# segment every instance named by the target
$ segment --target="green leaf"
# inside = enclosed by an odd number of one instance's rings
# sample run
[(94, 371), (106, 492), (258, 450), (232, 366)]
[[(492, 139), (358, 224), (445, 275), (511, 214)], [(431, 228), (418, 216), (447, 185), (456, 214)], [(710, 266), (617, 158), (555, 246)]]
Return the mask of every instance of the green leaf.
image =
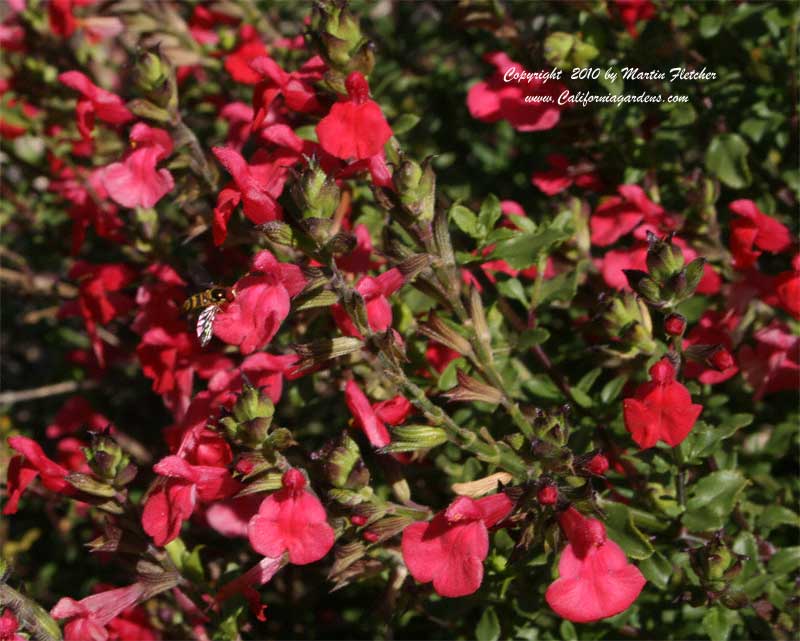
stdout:
[(465, 233), (474, 238), (479, 238), (478, 223), (478, 218), (471, 210), (464, 206), (456, 204), (451, 207), (449, 214), (452, 221)]
[(559, 627), (560, 637), (565, 641), (572, 641), (578, 638), (575, 627), (571, 621), (564, 619), (561, 623)]
[(632, 515), (626, 505), (610, 502), (602, 505), (608, 516), (606, 523), (609, 537), (617, 543), (626, 553), (629, 557), (639, 560), (647, 559), (654, 553), (654, 549), (648, 537), (639, 530), (634, 523)]
[(421, 118), (417, 115), (408, 113), (407, 114), (403, 114), (396, 119), (392, 125), (392, 131), (395, 136), (403, 134), (414, 128), (419, 122)]
[(615, 400), (619, 395), (627, 382), (628, 378), (626, 375), (616, 377), (607, 383), (602, 389), (600, 395), (600, 399), (604, 404), (608, 404)]
[(546, 329), (539, 327), (526, 330), (520, 334), (517, 345), (520, 350), (524, 350), (543, 343), (549, 339), (550, 335)]
[(701, 36), (706, 39), (715, 37), (722, 27), (722, 19), (720, 16), (712, 14), (703, 15), (699, 22), (699, 31)]
[(758, 521), (759, 527), (769, 530), (782, 525), (791, 525), (795, 527), (800, 527), (800, 516), (793, 511), (783, 506), (775, 505), (771, 505), (766, 507), (759, 517)]
[(586, 393), (582, 390), (577, 388), (572, 388), (572, 396), (575, 402), (580, 406), (584, 408), (589, 408), (593, 405), (593, 401), (591, 397)]
[(569, 238), (572, 234), (572, 230), (569, 224), (571, 216), (570, 212), (565, 212), (549, 223), (539, 226), (535, 231), (516, 234), (509, 239), (499, 242), (490, 256), (490, 260), (501, 259), (506, 260), (513, 269), (525, 269), (535, 264), (540, 254), (545, 253)]
[(526, 309), (530, 305), (523, 286), (521, 282), (516, 278), (511, 278), (511, 279), (499, 282), (498, 281), (497, 288), (500, 294), (505, 297), (520, 302)]
[(597, 379), (602, 373), (603, 369), (598, 367), (599, 368), (595, 368), (582, 377), (574, 387), (588, 393), (594, 384)]
[(475, 636), (478, 641), (496, 641), (500, 638), (501, 630), (498, 616), (493, 606), (489, 606), (483, 613), (475, 629)]
[(678, 446), (684, 458), (688, 463), (699, 462), (715, 453), (721, 441), (731, 437), (740, 429), (749, 425), (753, 419), (753, 414), (734, 414), (726, 419), (717, 428), (702, 421), (698, 422), (684, 441)]
[(775, 575), (783, 575), (791, 573), (800, 568), (800, 546), (792, 546), (780, 550), (774, 555), (770, 559), (767, 566), (769, 571)]
[(720, 606), (715, 606), (708, 611), (703, 618), (702, 622), (703, 628), (712, 641), (727, 641), (730, 635), (733, 625), (738, 622), (739, 618), (737, 613)]
[(484, 237), (488, 231), (492, 230), (502, 215), (500, 203), (498, 199), (494, 194), (490, 194), (484, 201), (481, 206), (478, 216), (479, 225), (484, 229)]
[(657, 552), (639, 563), (640, 570), (647, 580), (661, 590), (666, 590), (674, 570), (672, 562)]
[(683, 523), (691, 531), (704, 531), (721, 529), (737, 503), (739, 495), (749, 483), (739, 471), (727, 470), (714, 472), (698, 481), (691, 488), (686, 512), (683, 516)]
[(707, 170), (719, 178), (721, 182), (734, 189), (741, 189), (751, 184), (751, 173), (748, 165), (747, 158), (749, 151), (749, 147), (742, 137), (735, 133), (726, 133), (717, 135), (713, 138), (706, 152), (705, 163)]

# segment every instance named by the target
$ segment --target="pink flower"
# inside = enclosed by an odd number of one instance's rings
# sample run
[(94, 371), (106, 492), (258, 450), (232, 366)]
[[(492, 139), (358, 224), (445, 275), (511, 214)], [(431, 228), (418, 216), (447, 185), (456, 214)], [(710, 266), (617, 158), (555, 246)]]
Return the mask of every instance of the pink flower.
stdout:
[(221, 245), (227, 234), (227, 224), (235, 208), (242, 202), (244, 215), (256, 225), (280, 219), (282, 215), (282, 209), (276, 199), (281, 195), (287, 175), (287, 168), (282, 164), (274, 161), (261, 149), (253, 157), (249, 165), (237, 150), (229, 147), (214, 147), (213, 152), (233, 178), (233, 182), (224, 187), (219, 194), (214, 212), (213, 232), (215, 245)]
[(251, 273), (238, 281), (233, 287), (237, 297), (218, 313), (214, 326), (214, 333), (224, 342), (238, 346), (242, 354), (249, 354), (266, 346), (272, 339), (289, 313), (291, 298), (299, 293), (305, 285), (305, 280), (299, 267), (293, 264), (279, 263), (268, 250), (263, 250), (253, 258)]
[(567, 157), (561, 154), (551, 154), (546, 157), (551, 169), (545, 172), (534, 172), (530, 181), (546, 195), (554, 195), (563, 191), (573, 184), (582, 188), (593, 191), (600, 191), (602, 184), (598, 176), (591, 168), (578, 165), (573, 166)]
[(132, 607), (143, 597), (144, 589), (141, 584), (136, 583), (132, 585), (95, 594), (78, 601), (68, 597), (61, 598), (50, 612), (51, 616), (56, 619), (70, 619), (65, 628), (65, 641), (106, 641), (110, 638), (106, 625), (124, 611)]
[(800, 382), (800, 337), (792, 334), (787, 326), (774, 320), (770, 325), (756, 332), (754, 336), (756, 343), (755, 350), (748, 344), (739, 349), (738, 357), (745, 379), (755, 389), (754, 400), (759, 401), (766, 395), (786, 390), (796, 391)]
[(110, 164), (105, 168), (103, 183), (110, 197), (121, 206), (132, 208), (139, 207), (148, 208), (153, 207), (162, 197), (173, 189), (174, 183), (171, 173), (166, 169), (156, 169), (157, 164), (172, 154), (173, 144), (169, 134), (164, 130), (150, 127), (143, 123), (136, 123), (130, 133), (131, 150), (127, 152), (122, 161)]
[(78, 432), (82, 427), (98, 433), (110, 425), (109, 419), (101, 413), (96, 413), (87, 400), (80, 396), (73, 396), (66, 401), (59, 410), (52, 424), (46, 428), (46, 434), (48, 438), (55, 439)]
[(706, 311), (699, 320), (697, 325), (684, 337), (683, 342), (684, 347), (689, 347), (693, 345), (718, 345), (725, 350), (731, 360), (724, 364), (720, 359), (719, 363), (728, 366), (721, 368), (711, 366), (692, 360), (687, 360), (684, 367), (684, 375), (688, 378), (698, 379), (702, 384), (716, 384), (729, 379), (739, 371), (737, 364), (730, 356), (733, 345), (730, 334), (738, 324), (740, 318), (730, 313), (724, 315), (720, 312)]
[(397, 425), (405, 421), (411, 410), (411, 404), (407, 399), (401, 396), (372, 405), (359, 387), (354, 381), (350, 379), (345, 386), (345, 400), (354, 418), (354, 425), (363, 430), (369, 441), (376, 448), (384, 447), (390, 444), (391, 440), (386, 424)]
[(672, 231), (676, 226), (676, 221), (660, 206), (650, 200), (640, 186), (627, 184), (618, 187), (619, 196), (606, 197), (596, 208), (590, 219), (591, 239), (592, 244), (596, 246), (609, 246), (625, 235), (632, 231), (642, 222), (652, 225), (664, 231)]
[(163, 546), (178, 536), (182, 523), (190, 517), (194, 510), (197, 501), (212, 501), (227, 498), (240, 489), (239, 483), (233, 480), (226, 466), (193, 465), (179, 456), (171, 455), (161, 460), (152, 468), (156, 473), (167, 478), (158, 480), (146, 498), (142, 514), (142, 523), (144, 531), (153, 538), (154, 543), (159, 546)]
[(21, 454), (11, 458), (8, 466), (7, 477), (7, 489), (8, 499), (3, 509), (3, 514), (15, 514), (22, 494), (27, 487), (37, 476), (41, 477), (42, 483), (48, 490), (69, 496), (74, 493), (72, 486), (65, 479), (69, 470), (48, 458), (44, 453), (40, 445), (31, 439), (21, 436), (15, 436), (8, 439), (10, 447)]
[[(567, 88), (557, 80), (545, 82), (539, 79), (528, 80), (513, 80), (511, 74), (527, 72), (523, 66), (511, 60), (504, 52), (494, 52), (485, 55), (484, 59), (495, 67), (495, 72), (488, 80), (477, 83), (470, 88), (467, 98), (467, 105), (472, 117), (485, 122), (495, 122), (502, 119), (508, 120), (516, 131), (539, 131), (551, 129), (558, 124), (562, 107), (557, 104), (556, 97)], [(549, 102), (525, 102), (526, 95), (551, 97)], [(507, 83), (505, 77), (510, 79)]]
[(319, 123), (316, 128), (319, 143), (324, 151), (340, 159), (367, 159), (379, 153), (392, 135), (392, 131), (377, 103), (369, 98), (369, 89), (366, 79), (358, 72), (352, 72), (346, 80), (346, 88), (350, 99), (335, 103), (328, 114)]
[(800, 320), (800, 253), (793, 259), (793, 269), (778, 274), (774, 281), (774, 290), (777, 301), (777, 305), (788, 313), (796, 320)]
[(95, 116), (105, 122), (115, 125), (124, 124), (134, 120), (135, 116), (128, 109), (120, 97), (97, 86), (84, 74), (79, 71), (70, 71), (59, 74), (59, 82), (81, 93), (81, 97), (78, 101), (76, 109), (78, 116), (78, 129), (84, 139), (91, 139)]
[(561, 556), (558, 566), (559, 578), (548, 587), (545, 597), (548, 604), (560, 616), (573, 622), (586, 623), (613, 616), (627, 609), (638, 597), (646, 582), (638, 568), (629, 563), (622, 549), (614, 542), (608, 539), (604, 524), (596, 519), (585, 517), (570, 506), (558, 519), (569, 541)]
[(625, 426), (641, 449), (651, 448), (660, 440), (673, 447), (681, 443), (689, 433), (703, 409), (702, 405), (692, 404), (690, 394), (686, 387), (675, 380), (675, 370), (668, 358), (664, 357), (650, 368), (651, 381), (640, 385), (637, 389), (633, 398), (624, 398), (623, 409)]
[(306, 489), (306, 479), (298, 469), (291, 469), (282, 476), (283, 488), (263, 500), (258, 512), (250, 521), (248, 528), (248, 538), (255, 551), (268, 557), (277, 558), (288, 552), (289, 562), (298, 565), (305, 565), (316, 561), (324, 557), (333, 545), (335, 536), (333, 528), (328, 524), (324, 508), (318, 499)]
[(411, 575), (421, 583), (433, 582), (433, 588), (439, 596), (456, 597), (472, 594), (479, 588), (483, 577), (483, 563), (488, 553), (489, 544), (487, 528), (492, 526), (507, 516), (513, 506), (510, 500), (502, 493), (477, 500), (462, 496), (455, 499), (446, 510), (435, 515), (431, 521), (413, 523), (404, 529), (401, 544), (404, 561)]
[(739, 270), (743, 270), (753, 266), (762, 252), (760, 250), (778, 253), (789, 250), (792, 244), (792, 238), (788, 228), (773, 218), (761, 212), (752, 200), (740, 199), (730, 203), (729, 208), (737, 217), (732, 220), (730, 224), (731, 230), (730, 247), (734, 260), (734, 267)]
[[(392, 268), (376, 277), (364, 276), (356, 286), (356, 290), (364, 297), (369, 327), (376, 332), (383, 332), (391, 327), (392, 319), (392, 309), (388, 298), (403, 285), (404, 279), (398, 268)], [(339, 303), (332, 307), (333, 317), (342, 332), (350, 336), (363, 338), (344, 309)]]

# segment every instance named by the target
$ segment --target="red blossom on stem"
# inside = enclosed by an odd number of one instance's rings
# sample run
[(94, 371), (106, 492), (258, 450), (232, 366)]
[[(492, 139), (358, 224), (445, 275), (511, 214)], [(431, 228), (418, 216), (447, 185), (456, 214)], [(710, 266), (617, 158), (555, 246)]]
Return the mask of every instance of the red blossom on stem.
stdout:
[[(376, 332), (383, 332), (391, 327), (392, 319), (391, 305), (388, 298), (404, 284), (404, 277), (397, 268), (393, 268), (375, 277), (366, 276), (360, 279), (355, 289), (363, 296), (365, 303), (368, 323), (371, 329)], [(350, 317), (340, 304), (336, 304), (331, 309), (334, 319), (342, 332), (350, 336), (363, 338)]]
[(690, 395), (685, 386), (675, 380), (675, 370), (668, 358), (664, 357), (650, 368), (651, 381), (640, 385), (637, 389), (633, 398), (624, 399), (623, 406), (625, 426), (641, 449), (651, 448), (660, 440), (673, 447), (681, 443), (691, 430), (703, 409), (702, 405), (692, 404)]
[(143, 597), (144, 589), (140, 582), (126, 587), (110, 590), (95, 594), (78, 601), (68, 597), (61, 598), (50, 612), (51, 616), (56, 619), (69, 619), (64, 630), (65, 641), (108, 641), (110, 637), (109, 632), (106, 626), (116, 617), (136, 604)]
[(298, 565), (313, 563), (326, 555), (334, 543), (334, 531), (328, 523), (324, 508), (318, 499), (306, 489), (306, 479), (298, 469), (291, 469), (284, 474), (282, 480), (283, 488), (263, 500), (258, 512), (250, 521), (248, 528), (248, 538), (255, 551), (268, 557), (277, 558), (287, 552), (289, 562)]
[(735, 375), (739, 369), (730, 351), (734, 348), (730, 333), (735, 329), (739, 322), (738, 316), (719, 312), (707, 311), (701, 317), (698, 322), (683, 339), (684, 348), (696, 345), (718, 345), (719, 347), (711, 356), (708, 364), (688, 359), (684, 367), (684, 375), (688, 378), (696, 379), (705, 384), (716, 384), (727, 380)]
[(103, 183), (110, 197), (119, 204), (125, 207), (134, 208), (138, 207), (147, 208), (153, 207), (165, 195), (174, 188), (174, 180), (168, 169), (156, 169), (157, 164), (172, 154), (173, 148), (172, 140), (167, 132), (161, 129), (153, 128), (143, 123), (137, 123), (132, 129), (130, 135), (131, 149), (120, 162), (112, 163), (106, 167), (103, 176)]
[(787, 325), (774, 321), (754, 334), (755, 348), (747, 344), (739, 350), (738, 357), (745, 379), (755, 389), (754, 401), (760, 401), (764, 396), (786, 390), (797, 390), (800, 385), (800, 337), (792, 334)]
[(214, 326), (214, 333), (221, 341), (238, 346), (242, 354), (249, 354), (266, 346), (272, 339), (289, 313), (291, 298), (299, 293), (305, 285), (305, 280), (299, 267), (293, 264), (278, 262), (269, 251), (263, 250), (253, 258), (250, 274), (241, 279), (234, 285), (235, 299), (218, 313)]
[(12, 457), (8, 465), (7, 478), (7, 488), (8, 498), (3, 509), (3, 515), (16, 514), (21, 496), (27, 486), (39, 475), (43, 486), (51, 491), (69, 496), (74, 494), (73, 487), (65, 480), (69, 470), (48, 458), (44, 453), (40, 445), (30, 438), (19, 436), (15, 436), (8, 439), (9, 446), (20, 454)]
[(547, 171), (532, 173), (531, 183), (547, 195), (554, 195), (563, 191), (572, 185), (592, 191), (601, 191), (602, 183), (597, 175), (592, 169), (570, 164), (569, 158), (562, 154), (549, 154), (546, 159), (551, 169)]
[(559, 578), (548, 587), (545, 597), (548, 604), (560, 616), (576, 623), (586, 623), (613, 616), (627, 609), (638, 597), (646, 582), (644, 577), (635, 565), (630, 564), (621, 548), (608, 538), (603, 523), (595, 519), (585, 517), (571, 506), (559, 516), (559, 522), (569, 542), (562, 554), (558, 564)]
[(105, 122), (115, 125), (125, 124), (135, 119), (134, 114), (129, 111), (120, 97), (95, 85), (86, 75), (79, 71), (70, 71), (59, 74), (59, 81), (66, 86), (79, 92), (81, 95), (76, 108), (78, 119), (77, 123), (78, 129), (85, 140), (91, 138), (95, 117)]
[(790, 250), (792, 243), (792, 238), (788, 228), (778, 221), (762, 212), (752, 200), (740, 199), (730, 203), (729, 208), (736, 217), (731, 222), (730, 248), (734, 261), (734, 267), (739, 270), (744, 270), (754, 265), (763, 250), (774, 253), (778, 253)]
[(345, 160), (354, 158), (358, 160), (367, 159), (381, 152), (384, 145), (392, 135), (392, 131), (377, 103), (369, 98), (369, 89), (366, 79), (358, 72), (352, 72), (347, 78), (345, 83), (349, 98), (333, 105), (327, 116), (320, 121), (316, 128), (319, 143), (323, 150), (335, 157)]
[(345, 400), (354, 418), (354, 424), (363, 430), (369, 441), (376, 448), (385, 447), (391, 443), (391, 438), (385, 424), (397, 425), (405, 421), (412, 409), (410, 402), (405, 397), (397, 396), (392, 399), (372, 405), (359, 387), (354, 381), (350, 380), (345, 387)]

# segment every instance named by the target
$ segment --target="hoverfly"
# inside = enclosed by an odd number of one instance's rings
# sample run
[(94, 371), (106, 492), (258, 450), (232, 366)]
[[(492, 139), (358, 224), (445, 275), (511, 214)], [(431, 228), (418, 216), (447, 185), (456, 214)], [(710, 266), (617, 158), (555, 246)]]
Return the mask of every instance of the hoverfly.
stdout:
[(181, 308), (184, 313), (189, 313), (200, 310), (196, 326), (196, 333), (202, 346), (205, 347), (212, 338), (214, 320), (219, 310), (226, 302), (230, 302), (236, 297), (233, 288), (213, 287), (194, 294), (184, 301)]

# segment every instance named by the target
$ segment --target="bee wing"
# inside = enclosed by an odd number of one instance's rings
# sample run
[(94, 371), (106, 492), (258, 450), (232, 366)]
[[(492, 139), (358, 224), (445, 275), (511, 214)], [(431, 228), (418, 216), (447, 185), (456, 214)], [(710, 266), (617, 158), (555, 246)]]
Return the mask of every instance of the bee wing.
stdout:
[(205, 347), (211, 339), (213, 335), (213, 327), (215, 318), (218, 311), (219, 307), (214, 304), (203, 309), (201, 313), (199, 314), (196, 327), (196, 332), (202, 346)]

